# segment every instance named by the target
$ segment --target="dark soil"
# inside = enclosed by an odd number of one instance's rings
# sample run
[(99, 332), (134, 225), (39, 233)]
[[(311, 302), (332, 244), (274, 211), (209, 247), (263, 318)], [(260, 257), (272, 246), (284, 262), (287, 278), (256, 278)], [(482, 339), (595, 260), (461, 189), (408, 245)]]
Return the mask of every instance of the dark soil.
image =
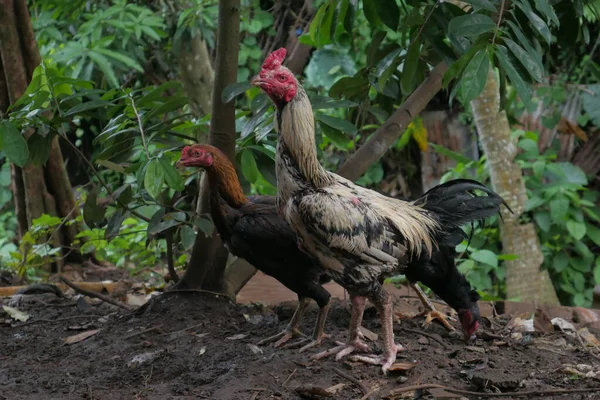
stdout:
[[(518, 342), (508, 339), (479, 339), (468, 348), (460, 334), (449, 334), (435, 322), (424, 332), (420, 327), (421, 317), (396, 323), (396, 339), (408, 349), (398, 355), (398, 362), (416, 364), (411, 370), (383, 376), (379, 367), (327, 359), (311, 363), (308, 356), (334, 345), (331, 340), (305, 354), (295, 350), (253, 346), (259, 339), (276, 333), (286, 325), (293, 311), (293, 304), (284, 305), (271, 309), (260, 306), (240, 306), (210, 294), (198, 293), (177, 293), (156, 297), (135, 313), (130, 313), (105, 304), (90, 306), (70, 298), (59, 299), (50, 295), (25, 296), (17, 307), (32, 317), (26, 323), (13, 321), (0, 309), (0, 399), (245, 399), (300, 399), (295, 388), (308, 385), (325, 389), (340, 383), (345, 386), (331, 398), (340, 399), (360, 399), (364, 395), (359, 387), (334, 371), (334, 366), (354, 377), (371, 390), (379, 388), (370, 398), (384, 398), (394, 389), (411, 385), (432, 383), (469, 391), (513, 393), (532, 390), (597, 388), (597, 392), (550, 395), (544, 399), (600, 399), (600, 382), (594, 378), (582, 378), (562, 371), (564, 364), (585, 364), (598, 368), (599, 361), (584, 349), (578, 340), (560, 333), (526, 335)], [(337, 340), (345, 340), (349, 320), (348, 304), (334, 300), (326, 330)], [(479, 398), (473, 395), (455, 395), (434, 389), (406, 392), (405, 396), (412, 399)], [(370, 307), (365, 314), (364, 326), (376, 333), (380, 332), (379, 319)], [(94, 329), (99, 330), (95, 335), (73, 344), (65, 344), (65, 338)], [(316, 316), (316, 306), (304, 318), (303, 332), (310, 333)], [(567, 339), (567, 347), (553, 344), (558, 339)], [(381, 351), (379, 340), (372, 344), (377, 352)], [(494, 321), (504, 326), (509, 317)], [(538, 348), (541, 339), (547, 344)]]

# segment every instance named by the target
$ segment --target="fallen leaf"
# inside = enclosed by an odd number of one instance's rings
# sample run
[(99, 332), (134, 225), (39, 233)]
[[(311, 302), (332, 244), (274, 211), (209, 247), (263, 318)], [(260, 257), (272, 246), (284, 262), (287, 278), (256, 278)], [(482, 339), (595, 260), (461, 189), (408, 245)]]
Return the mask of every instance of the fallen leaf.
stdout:
[(99, 329), (95, 329), (93, 330), (85, 331), (75, 335), (71, 336), (68, 337), (64, 339), (64, 343), (67, 345), (74, 344), (82, 341), (94, 335), (100, 331)]
[(561, 331), (568, 332), (574, 332), (575, 328), (573, 324), (569, 322), (564, 319), (557, 317), (551, 320), (552, 325), (559, 328)]
[(344, 383), (341, 383), (334, 385), (324, 390), (332, 394), (335, 394), (343, 389), (346, 385)]
[(378, 335), (377, 334), (362, 326), (359, 329), (361, 333), (362, 333), (364, 337), (371, 341), (377, 341), (378, 337)]
[(551, 321), (551, 318), (547, 311), (541, 308), (537, 308), (534, 315), (534, 327), (535, 331), (546, 333), (550, 333), (554, 331), (553, 325)]
[(130, 294), (129, 293), (125, 296), (127, 296), (126, 303), (133, 306), (138, 307), (144, 305), (148, 300), (150, 298), (144, 295)]
[(588, 328), (583, 328), (579, 330), (578, 329), (577, 333), (583, 340), (587, 345), (591, 345), (597, 347), (600, 345), (600, 341), (590, 332), (589, 332)]
[(228, 340), (239, 340), (244, 338), (248, 336), (248, 334), (245, 334), (241, 333), (225, 338)]
[(140, 365), (145, 363), (150, 362), (157, 358), (158, 356), (164, 352), (164, 350), (158, 350), (158, 351), (142, 353), (134, 356), (127, 364), (128, 368), (129, 367)]
[(256, 345), (249, 343), (247, 345), (254, 354), (264, 353), (263, 352), (263, 350)]
[(535, 331), (533, 319), (522, 319), (519, 317), (515, 317), (507, 324), (507, 328), (515, 332), (533, 332)]
[(3, 306), (4, 311), (12, 318), (16, 320), (24, 322), (27, 321), (30, 317), (28, 314), (15, 308), (7, 306)]
[(411, 363), (395, 363), (391, 365), (389, 369), (391, 371), (408, 371), (413, 368), (414, 368), (415, 364)]
[(426, 337), (422, 336), (418, 338), (417, 341), (420, 344), (425, 345), (429, 344), (429, 340)]
[(485, 349), (480, 347), (472, 346), (465, 346), (464, 349), (479, 353), (484, 354), (485, 354)]
[(206, 346), (202, 346), (204, 347), (201, 347), (198, 353), (199, 356), (201, 356), (206, 353)]

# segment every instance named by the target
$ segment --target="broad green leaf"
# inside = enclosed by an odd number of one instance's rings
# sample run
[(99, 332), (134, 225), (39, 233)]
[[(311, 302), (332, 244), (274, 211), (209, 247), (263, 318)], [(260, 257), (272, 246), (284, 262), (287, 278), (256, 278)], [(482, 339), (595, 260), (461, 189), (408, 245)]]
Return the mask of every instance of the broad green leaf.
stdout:
[(375, 4), (377, 2), (368, 0), (362, 2), (363, 10), (365, 17), (369, 23), (372, 30), (377, 29), (381, 21), (379, 17), (378, 18), (377, 8)]
[(584, 223), (573, 220), (569, 220), (566, 225), (568, 231), (575, 240), (580, 240), (585, 236), (586, 232), (586, 226)]
[(386, 83), (389, 78), (397, 68), (399, 60), (399, 56), (402, 51), (402, 48), (397, 48), (386, 55), (377, 65), (375, 71), (375, 76), (379, 78), (378, 81), (378, 91), (381, 92)]
[(472, 14), (464, 15), (453, 18), (449, 23), (448, 28), (448, 35), (459, 37), (468, 37), (480, 35), (480, 34), (493, 31), (496, 27), (495, 22), (488, 16), (481, 14), (470, 13)]
[(214, 225), (212, 221), (206, 217), (202, 216), (199, 216), (194, 218), (193, 223), (196, 227), (197, 226), (207, 237), (211, 235), (214, 230)]
[(237, 96), (243, 93), (248, 89), (252, 88), (251, 82), (239, 82), (232, 84), (228, 85), (223, 91), (221, 95), (221, 99), (224, 104), (228, 103)]
[(108, 80), (112, 87), (118, 87), (119, 83), (113, 68), (111, 64), (105, 56), (99, 53), (92, 50), (87, 53), (90, 58), (100, 69), (104, 74)]
[(34, 164), (32, 165), (41, 166), (45, 165), (48, 159), (50, 154), (52, 141), (55, 135), (51, 134), (44, 136), (37, 134), (32, 134), (27, 141), (29, 152), (28, 162)]
[(529, 157), (535, 157), (539, 155), (539, 150), (538, 145), (535, 140), (529, 139), (521, 139), (518, 143), (518, 147), (522, 148)]
[(315, 116), (317, 120), (338, 130), (353, 135), (355, 135), (358, 131), (357, 127), (349, 121), (339, 118), (321, 114), (318, 114)]
[(542, 65), (542, 59), (539, 53), (534, 49), (529, 40), (524, 34), (518, 25), (512, 21), (508, 20), (506, 22), (511, 28), (516, 38), (519, 42), (525, 49), (529, 55), (535, 59), (536, 63)]
[(325, 3), (320, 6), (311, 23), (309, 27), (309, 36), (313, 43), (318, 44), (318, 39), (317, 34), (320, 26), (325, 15), (326, 10), (329, 4)]
[(442, 155), (449, 157), (449, 158), (458, 162), (465, 163), (465, 164), (474, 161), (458, 153), (448, 149), (443, 146), (438, 145), (434, 143), (430, 142), (429, 145), (434, 151)]
[(188, 251), (192, 249), (194, 245), (196, 237), (196, 234), (192, 228), (192, 227), (185, 225), (180, 228), (181, 243), (184, 249), (184, 250)]
[(321, 21), (319, 25), (318, 34), (318, 39), (317, 43), (319, 47), (326, 45), (331, 43), (332, 25), (333, 19), (337, 4), (337, 0), (336, 2), (329, 3), (327, 7), (327, 11)]
[(400, 15), (398, 6), (396, 0), (377, 0), (373, 1), (376, 12), (379, 17), (384, 24), (389, 27), (392, 31), (397, 32)]
[(319, 124), (324, 135), (339, 149), (343, 151), (348, 151), (348, 146), (351, 141), (352, 140), (339, 130), (327, 124), (320, 121)]
[(511, 83), (514, 87), (522, 101), (527, 105), (530, 103), (531, 97), (531, 90), (517, 71), (510, 60), (507, 49), (502, 45), (496, 45), (496, 49), (495, 53), (497, 57), (501, 67), (503, 68)]
[(131, 213), (127, 210), (121, 209), (117, 209), (110, 217), (106, 228), (104, 238), (109, 242), (118, 235), (123, 222), (129, 215)]
[(22, 168), (27, 163), (29, 156), (29, 151), (27, 143), (23, 135), (13, 124), (6, 120), (0, 120), (0, 150), (2, 150), (8, 159), (13, 163)]
[(496, 254), (489, 250), (479, 250), (472, 253), (471, 254), (471, 258), (479, 262), (492, 266), (496, 268), (498, 265), (498, 258)]
[(486, 50), (482, 49), (477, 53), (465, 68), (461, 82), (461, 86), (462, 100), (467, 103), (476, 98), (481, 94), (487, 81), (489, 69), (489, 57)]
[(565, 162), (559, 162), (557, 163), (551, 163), (545, 168), (550, 172), (560, 178), (560, 180), (566, 183), (570, 183), (582, 185), (588, 185), (588, 180), (583, 170), (571, 163)]
[(528, 1), (529, 0), (524, 0), (520, 1), (515, 1), (518, 7), (522, 10), (529, 20), (534, 28), (535, 28), (545, 41), (549, 44), (551, 43), (551, 34), (549, 29), (545, 22), (533, 11)]
[(162, 185), (164, 181), (164, 171), (158, 159), (153, 159), (148, 162), (144, 178), (144, 186), (149, 195), (156, 200), (158, 200), (158, 197), (161, 191)]
[(159, 159), (159, 162), (163, 170), (164, 180), (167, 185), (172, 189), (178, 191), (184, 191), (184, 183), (182, 178), (180, 174), (171, 164), (164, 156)]
[(567, 266), (569, 261), (569, 258), (565, 252), (561, 252), (554, 255), (552, 262), (552, 265), (554, 270), (558, 273), (562, 272)]
[(600, 229), (595, 226), (592, 224), (586, 224), (587, 230), (586, 228), (588, 238), (589, 238), (598, 246), (600, 246)]
[(548, 0), (534, 0), (535, 5), (538, 10), (543, 14), (545, 15), (547, 19), (552, 21), (558, 27), (560, 26), (560, 22), (553, 8), (553, 7)]
[(79, 104), (66, 111), (64, 115), (67, 116), (77, 114), (86, 111), (106, 106), (112, 105), (112, 102), (96, 99), (98, 100), (91, 100), (91, 101)]
[(241, 165), (242, 173), (247, 181), (251, 183), (255, 183), (258, 179), (259, 173), (255, 158), (254, 157), (251, 150), (245, 149), (241, 153)]
[(97, 48), (93, 48), (93, 51), (103, 54), (118, 61), (122, 63), (128, 67), (132, 68), (140, 72), (144, 72), (143, 67), (135, 60), (123, 54), (104, 48), (95, 47)]
[(343, 96), (350, 98), (360, 97), (364, 97), (368, 93), (369, 89), (369, 82), (366, 78), (347, 77), (343, 77), (337, 81), (329, 90), (329, 96), (333, 98), (339, 98)]
[(560, 196), (555, 198), (550, 201), (550, 211), (552, 219), (556, 223), (562, 221), (568, 213), (569, 205), (569, 199), (563, 196)]
[(350, 108), (357, 107), (358, 103), (352, 101), (346, 100), (336, 100), (328, 98), (322, 101), (318, 100), (311, 101), (313, 110), (327, 109), (344, 108)]
[(452, 63), (444, 75), (443, 80), (443, 88), (446, 88), (451, 81), (460, 75), (463, 71), (466, 65), (471, 61), (473, 57), (481, 47), (481, 44), (475, 44), (469, 48), (469, 50), (465, 53), (458, 59)]
[(404, 61), (402, 73), (400, 83), (402, 93), (406, 96), (412, 93), (417, 82), (415, 82), (415, 76), (419, 59), (419, 51), (421, 44), (419, 40), (414, 40), (412, 44), (409, 47), (407, 51), (406, 57)]
[[(185, 213), (181, 212), (177, 212), (175, 213), (171, 213), (164, 215), (159, 223), (152, 226), (148, 225), (148, 234), (152, 236), (156, 235), (169, 229), (181, 224), (183, 222), (185, 222)], [(180, 218), (183, 214), (183, 220)]]
[(88, 193), (86, 201), (83, 208), (83, 218), (86, 224), (90, 228), (96, 228), (103, 221), (105, 213), (105, 209), (97, 204), (97, 198), (100, 191), (99, 187), (96, 186)]
[(538, 212), (534, 213), (534, 219), (536, 223), (540, 228), (541, 230), (545, 232), (549, 232), (552, 223), (549, 212), (541, 211), (543, 212)]
[(588, 85), (586, 87), (587, 90), (581, 94), (582, 104), (583, 108), (588, 115), (596, 126), (600, 126), (600, 83), (596, 84)]
[(504, 38), (505, 43), (514, 55), (520, 62), (530, 74), (535, 81), (541, 82), (543, 77), (543, 67), (540, 62), (540, 64), (521, 47), (516, 43), (508, 38)]
[(510, 261), (518, 259), (520, 257), (516, 254), (503, 254), (497, 256), (499, 260)]
[(575, 256), (576, 257), (570, 257), (569, 260), (569, 265), (575, 270), (583, 273), (587, 273), (590, 272), (591, 268), (591, 264), (583, 259)]
[(535, 196), (536, 197), (531, 197), (527, 199), (525, 206), (525, 212), (530, 211), (546, 203), (546, 199), (541, 197)]
[(125, 168), (122, 166), (118, 164), (111, 161), (100, 159), (98, 159), (94, 162), (109, 169), (120, 173), (125, 173)]
[(596, 260), (593, 272), (594, 276), (594, 280), (596, 285), (599, 285), (600, 283), (600, 257), (597, 257)]
[(477, 10), (484, 9), (493, 12), (497, 12), (497, 8), (488, 0), (463, 0), (464, 3), (470, 4), (473, 8), (474, 11), (479, 11)]

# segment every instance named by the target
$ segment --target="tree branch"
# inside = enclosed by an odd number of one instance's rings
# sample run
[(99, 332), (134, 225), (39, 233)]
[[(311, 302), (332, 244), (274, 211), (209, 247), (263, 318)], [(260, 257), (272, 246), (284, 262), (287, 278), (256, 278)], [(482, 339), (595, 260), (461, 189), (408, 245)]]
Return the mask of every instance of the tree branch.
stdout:
[(340, 175), (352, 181), (354, 181), (364, 174), (368, 167), (381, 157), (393, 143), (406, 129), (414, 117), (421, 113), (429, 102), (442, 88), (442, 79), (448, 67), (446, 63), (442, 62), (431, 71), (429, 75), (399, 108), (388, 119), (382, 126), (375, 131), (370, 139), (362, 146), (341, 166), (337, 172)]

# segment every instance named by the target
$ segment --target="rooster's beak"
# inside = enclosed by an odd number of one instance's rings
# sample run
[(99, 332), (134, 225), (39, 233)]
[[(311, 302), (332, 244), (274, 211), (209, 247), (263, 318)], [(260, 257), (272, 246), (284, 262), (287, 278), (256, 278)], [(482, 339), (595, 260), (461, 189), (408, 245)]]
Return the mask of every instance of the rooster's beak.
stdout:
[(251, 83), (252, 85), (260, 87), (264, 82), (264, 81), (260, 79), (260, 78), (257, 74), (251, 81)]
[(175, 165), (176, 168), (181, 169), (185, 167), (184, 163), (183, 163), (182, 159), (179, 159)]

